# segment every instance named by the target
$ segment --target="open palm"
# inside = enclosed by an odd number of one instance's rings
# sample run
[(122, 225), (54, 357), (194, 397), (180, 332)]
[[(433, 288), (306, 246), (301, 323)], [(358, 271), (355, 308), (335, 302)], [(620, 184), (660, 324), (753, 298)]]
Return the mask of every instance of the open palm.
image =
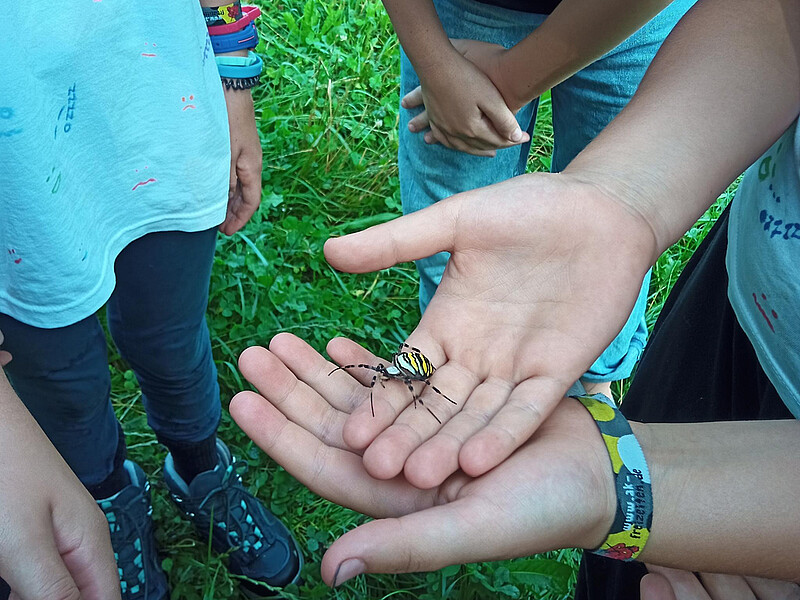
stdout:
[[(567, 175), (531, 174), (451, 197), (426, 209), (355, 234), (327, 241), (325, 255), (333, 267), (350, 272), (368, 272), (447, 250), (452, 254), (441, 282), (420, 323), (408, 340), (438, 367), (431, 382), (459, 406), (443, 401), (427, 386), (416, 386), (423, 400), (443, 422), (442, 426), (425, 411), (414, 410), (408, 390), (400, 383), (375, 392), (375, 418), (367, 405), (355, 410), (344, 427), (344, 439), (351, 448), (365, 449), (364, 462), (370, 475), (387, 480), (404, 471), (408, 480), (422, 489), (438, 485), (459, 468), (474, 477), (498, 465), (530, 437), (553, 410), (571, 384), (579, 378), (621, 329), (636, 299), (644, 275), (654, 259), (652, 232), (642, 220), (595, 187)], [(341, 365), (346, 362), (333, 343), (328, 351)], [(347, 377), (339, 371), (331, 379)]]

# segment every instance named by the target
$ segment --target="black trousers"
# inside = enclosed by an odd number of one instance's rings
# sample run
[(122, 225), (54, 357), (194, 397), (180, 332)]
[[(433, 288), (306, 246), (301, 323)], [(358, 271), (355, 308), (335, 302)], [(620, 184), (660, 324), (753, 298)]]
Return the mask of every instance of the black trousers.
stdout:
[[(700, 422), (742, 420), (772, 420), (793, 418), (759, 364), (754, 350), (738, 323), (727, 296), (728, 279), (725, 262), (729, 210), (726, 210), (711, 230), (682, 273), (664, 306), (621, 409), (628, 419), (643, 422)], [(581, 563), (575, 596), (576, 600), (616, 600), (639, 599), (639, 583), (646, 570), (643, 564), (636, 562), (626, 563), (586, 553)]]

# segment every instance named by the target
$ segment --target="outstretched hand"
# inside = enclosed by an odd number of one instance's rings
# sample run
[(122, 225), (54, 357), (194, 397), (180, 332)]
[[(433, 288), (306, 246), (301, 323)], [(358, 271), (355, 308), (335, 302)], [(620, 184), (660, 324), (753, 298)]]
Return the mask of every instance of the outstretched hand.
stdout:
[[(536, 434), (499, 467), (476, 479), (459, 472), (429, 490), (417, 489), (400, 476), (387, 480), (375, 480), (365, 469), (360, 453), (347, 447), (342, 433), (350, 412), (368, 407), (370, 373), (363, 372), (327, 377), (334, 366), (299, 338), (285, 333), (273, 338), (269, 350), (257, 347), (246, 349), (239, 361), (240, 370), (262, 395), (242, 391), (231, 401), (230, 412), (242, 429), (269, 455), (314, 492), (337, 503), (378, 518), (343, 535), (328, 549), (322, 562), (322, 578), (334, 586), (362, 572), (405, 572), (433, 570), (451, 564), (517, 557), (562, 547), (593, 547), (601, 543), (610, 527), (616, 505), (611, 465), (599, 433), (587, 411), (577, 401), (565, 399)], [(339, 339), (330, 348), (341, 361), (375, 364), (377, 359), (355, 343)]]
[[(596, 186), (567, 175), (531, 174), (451, 197), (424, 210), (326, 243), (325, 254), (332, 267), (349, 272), (368, 272), (445, 251), (453, 253), (439, 287), (408, 343), (420, 349), (438, 368), (430, 381), (459, 406), (450, 405), (427, 386), (417, 384), (417, 393), (444, 424), (440, 424), (423, 410), (413, 410), (411, 393), (400, 383), (374, 388), (374, 419), (368, 403), (352, 412), (343, 428), (344, 439), (350, 448), (363, 449), (366, 470), (375, 478), (390, 479), (403, 472), (408, 481), (420, 488), (436, 487), (459, 469), (474, 477), (492, 469), (528, 440), (559, 403), (568, 387), (579, 378), (621, 329), (637, 297), (642, 279), (654, 256), (651, 228)], [(333, 344), (328, 353), (341, 364), (348, 362)], [(339, 371), (329, 378), (336, 381), (348, 378)]]

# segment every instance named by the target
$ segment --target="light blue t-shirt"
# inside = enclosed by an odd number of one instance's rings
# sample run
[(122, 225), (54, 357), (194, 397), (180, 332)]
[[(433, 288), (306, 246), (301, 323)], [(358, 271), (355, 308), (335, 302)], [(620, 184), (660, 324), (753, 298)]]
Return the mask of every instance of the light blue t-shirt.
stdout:
[(79, 0), (38, 5), (15, 11), (0, 39), (0, 175), (0, 311), (31, 325), (47, 328), (66, 326), (92, 314), (109, 299), (115, 284), (113, 268), (116, 256), (129, 242), (148, 233), (167, 230), (200, 231), (220, 224), (225, 218), (230, 167), (230, 147), (224, 95), (198, 0), (137, 0), (133, 3), (108, 0)]
[(753, 346), (763, 369), (791, 412), (800, 419), (800, 269), (800, 137), (796, 121), (767, 152), (746, 172), (731, 207), (727, 261), (729, 280), (728, 295), (739, 322)]

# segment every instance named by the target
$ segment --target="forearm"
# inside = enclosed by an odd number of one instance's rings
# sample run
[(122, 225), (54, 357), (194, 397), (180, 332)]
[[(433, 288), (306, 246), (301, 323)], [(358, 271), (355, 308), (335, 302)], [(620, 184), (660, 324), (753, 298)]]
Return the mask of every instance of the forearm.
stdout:
[(395, 31), (402, 46), (418, 74), (423, 75), (429, 69), (434, 68), (443, 60), (449, 56), (457, 56), (458, 54), (450, 43), (448, 38), (442, 26), (431, 0), (382, 0), (394, 27)]
[(641, 216), (654, 235), (653, 259), (680, 237), (715, 199), (748, 166), (788, 127), (800, 109), (800, 74), (798, 66), (798, 45), (800, 41), (800, 8), (795, 0), (753, 2), (749, 0), (704, 0), (690, 10), (662, 46), (632, 101), (620, 114), (565, 170), (605, 187), (632, 211)]
[(560, 83), (621, 43), (667, 6), (671, 0), (610, 0), (599, 3), (592, 0), (563, 0), (540, 27), (506, 53), (503, 58), (503, 82), (499, 85), (505, 92), (506, 100), (516, 106), (523, 106), (549, 89)]
[(685, 424), (632, 424), (633, 431), (641, 443), (650, 468), (654, 505), (654, 517), (649, 540), (639, 559), (646, 562), (694, 571), (751, 575), (800, 582), (800, 420), (756, 422)]

